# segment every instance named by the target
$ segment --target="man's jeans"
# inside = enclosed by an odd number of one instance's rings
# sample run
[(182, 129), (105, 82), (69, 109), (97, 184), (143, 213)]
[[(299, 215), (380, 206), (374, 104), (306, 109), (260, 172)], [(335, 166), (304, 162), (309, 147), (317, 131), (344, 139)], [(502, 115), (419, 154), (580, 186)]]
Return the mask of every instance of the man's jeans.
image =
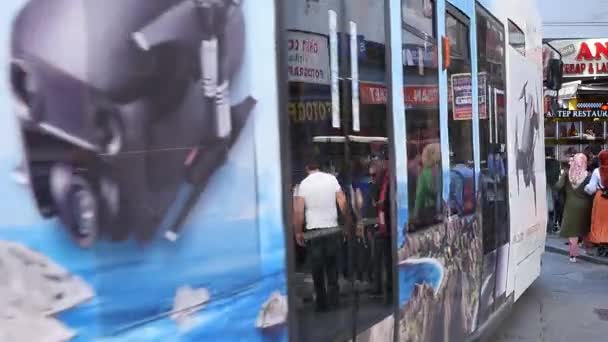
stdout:
[[(381, 295), (385, 289), (386, 293), (389, 298), (392, 296), (392, 275), (393, 271), (392, 266), (392, 261), (391, 238), (388, 236), (383, 236), (377, 235), (375, 238), (374, 263), (374, 274), (375, 272), (374, 281), (375, 284), (374, 289), (376, 294)], [(383, 273), (386, 274), (386, 280), (384, 280), (384, 288), (383, 285)]]
[[(341, 233), (335, 233), (333, 234), (316, 237), (308, 241), (308, 246), (312, 269), (312, 274), (316, 297), (316, 304), (317, 310), (327, 310), (330, 305), (337, 305), (339, 297), (338, 270), (338, 254), (340, 250)], [(325, 283), (327, 277), (327, 290)]]

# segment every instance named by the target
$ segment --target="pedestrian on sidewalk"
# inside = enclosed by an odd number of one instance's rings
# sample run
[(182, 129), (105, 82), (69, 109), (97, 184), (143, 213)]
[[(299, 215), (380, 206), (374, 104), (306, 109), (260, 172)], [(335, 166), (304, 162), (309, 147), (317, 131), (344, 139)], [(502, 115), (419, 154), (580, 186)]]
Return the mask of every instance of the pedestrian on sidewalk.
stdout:
[(561, 169), (559, 161), (552, 157), (546, 157), (545, 162), (546, 177), (547, 189), (546, 188), (547, 197), (548, 215), (549, 219), (547, 223), (547, 233), (554, 233), (558, 230), (557, 211), (558, 209), (556, 204), (557, 200), (557, 192), (553, 190), (556, 184), (559, 179)]
[(587, 159), (584, 154), (579, 153), (574, 156), (570, 162), (570, 167), (567, 174), (563, 169), (555, 188), (565, 190), (566, 196), (562, 225), (560, 235), (569, 239), (569, 253), (571, 262), (575, 262), (579, 254), (578, 241), (579, 237), (586, 236), (589, 231), (591, 218), (592, 202), (592, 198), (585, 190), (585, 186), (589, 183), (591, 176), (587, 170)]
[(587, 193), (594, 196), (592, 213), (591, 218), (591, 230), (588, 238), (591, 243), (598, 244), (604, 244), (608, 243), (608, 151), (605, 150), (599, 153), (600, 166), (593, 171), (589, 184), (585, 188)]

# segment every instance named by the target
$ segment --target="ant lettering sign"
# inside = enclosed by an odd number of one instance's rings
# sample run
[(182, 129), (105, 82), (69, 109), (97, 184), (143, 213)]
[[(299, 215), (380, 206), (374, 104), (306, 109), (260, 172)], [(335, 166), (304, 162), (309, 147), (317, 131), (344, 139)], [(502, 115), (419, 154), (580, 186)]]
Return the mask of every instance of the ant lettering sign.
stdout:
[(608, 75), (608, 38), (604, 39), (572, 40), (556, 40), (550, 42), (554, 47), (559, 50), (562, 55), (564, 66), (564, 77), (574, 77), (589, 76)]

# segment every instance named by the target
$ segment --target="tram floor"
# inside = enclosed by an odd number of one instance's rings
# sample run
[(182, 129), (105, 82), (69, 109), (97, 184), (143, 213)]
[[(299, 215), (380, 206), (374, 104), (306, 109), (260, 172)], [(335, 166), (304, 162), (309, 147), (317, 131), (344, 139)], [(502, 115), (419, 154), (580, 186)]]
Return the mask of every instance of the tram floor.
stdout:
[[(339, 306), (328, 311), (320, 313), (316, 312), (312, 293), (311, 279), (301, 274), (300, 279), (305, 278), (298, 292), (298, 327), (300, 340), (312, 341), (341, 340), (350, 340), (354, 330), (358, 334), (362, 332), (367, 328), (387, 317), (392, 313), (392, 301), (387, 303), (384, 297), (371, 296), (369, 292), (369, 284), (357, 282), (356, 287), (344, 279), (340, 278), (340, 302)], [(353, 291), (357, 287), (357, 294)]]

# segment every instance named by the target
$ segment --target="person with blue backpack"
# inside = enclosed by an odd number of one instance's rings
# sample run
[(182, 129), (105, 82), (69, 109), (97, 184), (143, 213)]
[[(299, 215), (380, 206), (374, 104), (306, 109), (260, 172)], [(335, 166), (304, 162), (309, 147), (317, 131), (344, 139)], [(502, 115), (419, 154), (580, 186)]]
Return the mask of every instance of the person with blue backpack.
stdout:
[(450, 171), (450, 204), (451, 214), (460, 215), (458, 216), (470, 215), (474, 213), (476, 207), (475, 202), (474, 175), (474, 170), (466, 165), (462, 164), (456, 164)]
[[(386, 302), (390, 303), (393, 295), (392, 290), (392, 258), (391, 237), (392, 233), (391, 229), (390, 196), (390, 173), (389, 173), (386, 160), (374, 160), (370, 166), (370, 175), (372, 176), (374, 183), (378, 185), (378, 191), (375, 205), (377, 214), (377, 230), (374, 236), (374, 268), (374, 280), (373, 295), (381, 297), (384, 292)], [(386, 279), (383, 283), (384, 278)]]

